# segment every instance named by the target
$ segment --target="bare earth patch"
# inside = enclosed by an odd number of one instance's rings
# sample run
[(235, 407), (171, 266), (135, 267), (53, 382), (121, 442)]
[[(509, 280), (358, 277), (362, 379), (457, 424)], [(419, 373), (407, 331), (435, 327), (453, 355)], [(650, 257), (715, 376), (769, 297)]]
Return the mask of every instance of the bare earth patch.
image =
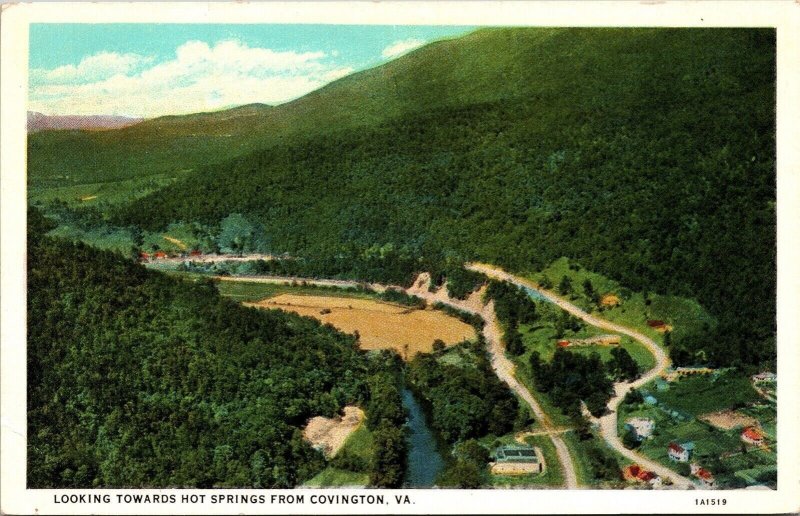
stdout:
[(417, 353), (428, 353), (432, 351), (434, 341), (439, 339), (449, 346), (475, 337), (475, 332), (473, 327), (440, 311), (428, 309), (421, 310), (367, 299), (358, 299), (322, 296), (310, 296), (287, 294), (282, 294), (256, 303), (245, 303), (246, 306), (254, 306), (262, 308), (275, 308), (315, 318), (325, 323), (329, 323), (345, 333), (359, 333), (359, 344), (362, 349), (392, 349), (398, 352), (404, 359), (409, 360)]
[(740, 427), (757, 426), (759, 422), (754, 418), (735, 411), (728, 410), (700, 415), (699, 419), (707, 422), (716, 427), (724, 430), (728, 430)]
[(310, 419), (303, 433), (304, 437), (313, 447), (322, 451), (327, 458), (334, 457), (342, 447), (349, 436), (361, 425), (365, 417), (363, 410), (355, 406), (346, 406), (343, 411), (344, 415), (333, 419), (319, 416)]

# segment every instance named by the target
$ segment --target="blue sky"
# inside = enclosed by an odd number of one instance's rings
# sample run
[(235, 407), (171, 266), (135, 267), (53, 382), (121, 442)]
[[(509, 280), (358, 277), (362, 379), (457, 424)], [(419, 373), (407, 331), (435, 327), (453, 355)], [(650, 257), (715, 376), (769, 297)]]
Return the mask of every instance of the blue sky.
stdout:
[(470, 32), (473, 27), (434, 26), (258, 25), (159, 24), (32, 24), (30, 28), (29, 81), (29, 109), (50, 114), (111, 114), (149, 117), (211, 110), (255, 102), (277, 104), (292, 100), (350, 73), (384, 63), (429, 42)]

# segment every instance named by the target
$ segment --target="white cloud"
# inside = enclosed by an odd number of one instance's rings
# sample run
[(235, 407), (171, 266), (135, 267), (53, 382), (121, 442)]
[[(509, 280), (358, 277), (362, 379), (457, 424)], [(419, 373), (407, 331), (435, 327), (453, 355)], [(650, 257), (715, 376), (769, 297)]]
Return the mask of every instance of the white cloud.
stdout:
[(382, 52), (382, 56), (387, 59), (397, 57), (421, 46), (427, 43), (423, 40), (414, 38), (396, 41), (385, 48)]
[(85, 58), (78, 66), (69, 65), (50, 70), (31, 70), (30, 109), (51, 114), (123, 114), (149, 117), (162, 115), (198, 112), (257, 102), (276, 104), (294, 99), (352, 72), (352, 68), (328, 62), (328, 54), (320, 51), (302, 53), (250, 47), (236, 40), (224, 40), (212, 45), (198, 41), (190, 41), (177, 48), (174, 59), (148, 66), (154, 59), (138, 56), (103, 53)]
[(58, 84), (89, 82), (104, 79), (119, 73), (127, 73), (152, 60), (137, 54), (122, 54), (110, 52), (102, 52), (85, 58), (77, 65), (65, 65), (50, 70), (40, 69), (32, 69), (31, 74), (32, 80)]

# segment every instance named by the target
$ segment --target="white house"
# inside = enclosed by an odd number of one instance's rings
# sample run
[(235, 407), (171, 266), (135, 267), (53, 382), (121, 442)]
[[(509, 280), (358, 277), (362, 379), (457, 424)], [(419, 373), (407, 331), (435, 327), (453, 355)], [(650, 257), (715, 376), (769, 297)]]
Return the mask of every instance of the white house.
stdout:
[(688, 442), (680, 444), (673, 442), (668, 445), (668, 455), (670, 459), (679, 462), (688, 462), (694, 449), (694, 443)]

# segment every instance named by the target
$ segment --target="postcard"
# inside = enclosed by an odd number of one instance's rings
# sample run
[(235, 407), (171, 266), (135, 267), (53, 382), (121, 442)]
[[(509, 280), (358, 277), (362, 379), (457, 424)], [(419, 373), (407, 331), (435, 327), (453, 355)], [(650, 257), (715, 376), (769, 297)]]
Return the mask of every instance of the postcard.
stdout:
[(92, 3), (4, 5), (2, 17), (2, 513), (125, 514), (744, 513), (798, 511), (797, 323), (798, 303), (798, 149), (800, 8), (796, 2), (571, 3), (567, 2)]

